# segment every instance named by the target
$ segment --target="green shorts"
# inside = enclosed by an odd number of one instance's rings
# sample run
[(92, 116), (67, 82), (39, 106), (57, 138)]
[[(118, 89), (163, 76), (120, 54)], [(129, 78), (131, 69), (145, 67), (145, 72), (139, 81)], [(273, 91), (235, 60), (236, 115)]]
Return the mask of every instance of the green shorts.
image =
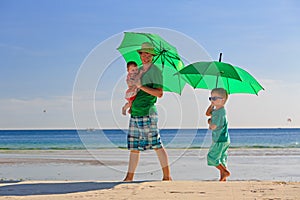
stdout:
[(225, 167), (227, 166), (227, 159), (228, 155), (227, 151), (229, 147), (230, 143), (231, 142), (213, 142), (209, 149), (207, 156), (207, 164), (210, 166), (217, 166), (221, 164)]

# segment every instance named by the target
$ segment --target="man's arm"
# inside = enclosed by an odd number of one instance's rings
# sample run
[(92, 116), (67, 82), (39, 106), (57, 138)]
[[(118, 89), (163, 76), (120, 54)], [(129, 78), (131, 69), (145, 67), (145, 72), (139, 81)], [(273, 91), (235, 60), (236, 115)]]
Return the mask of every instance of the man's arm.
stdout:
[(163, 95), (163, 89), (161, 88), (150, 88), (146, 86), (140, 85), (137, 86), (137, 87), (147, 93), (153, 96), (155, 96), (159, 98), (161, 98)]
[(141, 81), (142, 80), (138, 79), (135, 84), (137, 87), (138, 88), (141, 90), (142, 90), (147, 93), (153, 96), (155, 96), (159, 98), (161, 98), (163, 95), (163, 89), (161, 88), (152, 88), (145, 86), (141, 84)]

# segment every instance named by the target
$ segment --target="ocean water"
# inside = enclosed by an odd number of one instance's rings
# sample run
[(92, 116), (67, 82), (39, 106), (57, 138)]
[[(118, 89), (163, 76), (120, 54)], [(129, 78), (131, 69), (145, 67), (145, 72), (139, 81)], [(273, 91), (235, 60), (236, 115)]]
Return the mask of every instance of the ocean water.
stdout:
[[(127, 148), (126, 146), (127, 130), (115, 129), (108, 129), (104, 130), (0, 130), (0, 149), (10, 149), (14, 150), (25, 149), (82, 149), (121, 148)], [(300, 148), (300, 129), (290, 128), (288, 129), (230, 129), (229, 132), (231, 140), (231, 148)], [(166, 148), (204, 148), (209, 147), (211, 140), (211, 132), (206, 129), (164, 129), (160, 131), (162, 140)]]

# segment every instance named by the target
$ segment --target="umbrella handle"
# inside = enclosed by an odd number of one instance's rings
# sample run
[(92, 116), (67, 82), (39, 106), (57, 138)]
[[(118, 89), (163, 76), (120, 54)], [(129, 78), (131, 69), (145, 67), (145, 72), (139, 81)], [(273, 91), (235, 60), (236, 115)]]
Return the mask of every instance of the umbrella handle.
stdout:
[[(222, 53), (220, 53), (219, 56), (219, 62), (223, 61), (222, 60)], [(218, 87), (218, 83), (219, 75), (217, 76), (216, 85), (216, 89)]]

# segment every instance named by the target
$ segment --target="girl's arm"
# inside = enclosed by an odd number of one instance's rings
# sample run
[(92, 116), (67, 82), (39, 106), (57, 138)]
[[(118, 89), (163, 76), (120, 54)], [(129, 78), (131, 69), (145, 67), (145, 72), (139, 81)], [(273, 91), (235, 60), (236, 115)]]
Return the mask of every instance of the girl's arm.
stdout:
[(135, 81), (132, 79), (132, 75), (128, 73), (126, 80), (127, 86), (130, 87), (135, 85)]

